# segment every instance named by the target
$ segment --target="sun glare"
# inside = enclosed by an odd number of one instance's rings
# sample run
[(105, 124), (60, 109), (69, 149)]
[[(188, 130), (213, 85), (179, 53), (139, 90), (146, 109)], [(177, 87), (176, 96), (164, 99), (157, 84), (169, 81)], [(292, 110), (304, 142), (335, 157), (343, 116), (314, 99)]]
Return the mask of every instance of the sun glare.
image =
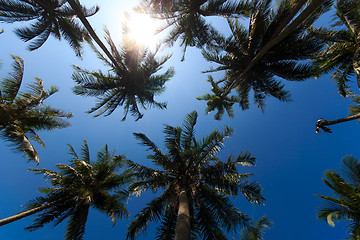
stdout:
[(156, 20), (145, 14), (137, 13), (132, 13), (127, 20), (127, 26), (129, 31), (129, 35), (130, 39), (133, 39), (136, 43), (137, 44), (154, 49), (158, 43), (159, 39), (158, 35), (155, 35), (156, 31), (159, 26), (159, 24)]

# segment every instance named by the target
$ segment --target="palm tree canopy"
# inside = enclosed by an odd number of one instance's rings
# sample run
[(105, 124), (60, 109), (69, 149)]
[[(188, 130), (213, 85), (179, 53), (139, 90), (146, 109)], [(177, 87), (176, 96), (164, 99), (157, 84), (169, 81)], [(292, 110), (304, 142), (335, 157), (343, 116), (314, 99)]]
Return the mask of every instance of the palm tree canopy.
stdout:
[(8, 78), (3, 79), (0, 83), (0, 134), (4, 139), (14, 145), (16, 149), (23, 152), (29, 160), (33, 160), (39, 163), (39, 157), (35, 149), (30, 141), (32, 140), (37, 142), (43, 146), (46, 146), (36, 132), (37, 130), (49, 130), (68, 127), (70, 125), (65, 119), (73, 117), (71, 113), (56, 109), (48, 105), (43, 104), (43, 101), (59, 90), (55, 86), (51, 86), (49, 91), (44, 91), (43, 83), (39, 78), (35, 78), (35, 82), (29, 86), (28, 92), (19, 92), (23, 77), (24, 71), (24, 64), (22, 59), (16, 56), (12, 56), (14, 60), (13, 71)]
[(165, 146), (168, 152), (164, 153), (145, 135), (141, 133), (134, 133), (136, 138), (153, 153), (146, 156), (156, 165), (156, 169), (143, 166), (132, 161), (128, 160), (129, 167), (134, 170), (138, 180), (131, 184), (129, 188), (131, 192), (139, 194), (143, 191), (150, 190), (156, 191), (163, 188), (161, 195), (148, 203), (135, 218), (131, 223), (128, 229), (128, 238), (133, 239), (139, 233), (145, 230), (148, 223), (153, 221), (160, 222), (157, 233), (156, 239), (173, 239), (175, 230), (180, 191), (185, 190), (189, 196), (191, 207), (191, 227), (193, 239), (226, 239), (223, 230), (232, 231), (240, 226), (244, 226), (249, 219), (247, 215), (241, 212), (234, 206), (229, 197), (243, 194), (249, 202), (260, 204), (265, 200), (261, 194), (261, 186), (250, 179), (251, 173), (238, 173), (237, 165), (250, 166), (255, 165), (255, 158), (248, 153), (242, 153), (237, 157), (231, 156), (224, 162), (219, 160), (215, 155), (221, 150), (224, 140), (232, 135), (232, 129), (226, 126), (223, 132), (216, 130), (212, 131), (208, 136), (196, 141), (194, 128), (197, 121), (198, 114), (194, 111), (186, 116), (183, 127), (176, 127), (165, 125), (164, 132), (166, 136), (165, 141)]
[(334, 17), (334, 23), (331, 29), (323, 28), (323, 27), (311, 29), (311, 33), (325, 43), (326, 48), (315, 57), (315, 62), (321, 70), (320, 74), (324, 73), (333, 72), (332, 77), (337, 82), (339, 93), (344, 97), (351, 95), (350, 86), (348, 85), (352, 76), (357, 76), (358, 87), (360, 88), (360, 2), (356, 0), (338, 0), (336, 6), (336, 13)]
[(359, 189), (360, 183), (360, 161), (352, 156), (343, 157), (341, 172), (343, 176), (334, 171), (327, 171), (323, 180), (326, 185), (332, 189), (336, 197), (317, 195), (327, 201), (327, 205), (318, 209), (318, 218), (325, 220), (331, 225), (334, 226), (334, 221), (339, 221), (343, 220), (349, 223), (348, 227), (348, 231), (350, 235), (350, 239), (360, 239), (360, 208), (359, 210), (360, 202), (360, 193)]
[(104, 57), (95, 47), (93, 48), (99, 58), (111, 68), (106, 74), (101, 71), (89, 71), (76, 66), (73, 78), (78, 85), (74, 87), (74, 93), (78, 95), (89, 96), (96, 96), (99, 102), (87, 112), (91, 113), (98, 111), (94, 116), (98, 116), (106, 113), (105, 116), (110, 115), (117, 107), (122, 106), (124, 109), (125, 115), (122, 120), (125, 120), (129, 111), (138, 121), (143, 115), (138, 108), (157, 107), (161, 109), (166, 108), (166, 103), (156, 102), (153, 98), (165, 90), (165, 84), (174, 74), (173, 68), (169, 68), (164, 74), (155, 74), (169, 58), (169, 55), (159, 60), (155, 58), (156, 52), (152, 53), (146, 48), (140, 47), (130, 41), (124, 40), (124, 44), (119, 51), (111, 38), (110, 34), (106, 29), (106, 40), (114, 57), (122, 68), (119, 69), (111, 62)]
[(33, 223), (25, 229), (32, 231), (44, 226), (44, 225), (53, 221), (56, 225), (68, 218), (66, 234), (64, 239), (83, 239), (88, 213), (91, 206), (109, 216), (114, 224), (116, 219), (128, 216), (128, 213), (122, 200), (124, 195), (121, 188), (131, 180), (130, 172), (126, 170), (119, 174), (116, 172), (123, 166), (124, 156), (116, 156), (108, 148), (106, 144), (97, 153), (97, 161), (91, 163), (88, 144), (85, 140), (81, 150), (81, 156), (77, 154), (71, 145), (69, 145), (69, 153), (72, 157), (70, 161), (70, 165), (60, 164), (55, 165), (59, 171), (54, 171), (46, 169), (29, 169), (38, 174), (43, 174), (45, 179), (49, 180), (51, 187), (42, 187), (38, 189), (45, 195), (28, 202), (26, 209), (32, 209), (51, 202), (59, 201), (57, 204), (39, 213)]
[(205, 17), (210, 16), (220, 16), (233, 17), (246, 16), (250, 12), (251, 4), (248, 0), (233, 1), (225, 0), (174, 0), (170, 1), (164, 0), (142, 0), (137, 10), (148, 13), (158, 18), (166, 21), (166, 23), (160, 31), (171, 28), (166, 38), (165, 42), (171, 45), (175, 43), (179, 38), (181, 42), (180, 44), (184, 49), (184, 54), (187, 46), (194, 46), (200, 48), (207, 44), (211, 43), (212, 37), (212, 34), (217, 31), (206, 21)]
[[(76, 21), (76, 13), (68, 4), (66, 0), (0, 0), (0, 22), (5, 22), (10, 23), (18, 21), (31, 21), (30, 26), (16, 29), (16, 34), (24, 41), (30, 41), (29, 50), (34, 50), (42, 46), (51, 34), (52, 35), (59, 39), (64, 38), (74, 50), (78, 56), (81, 56), (81, 42), (82, 42), (89, 37), (87, 31)], [(87, 17), (94, 15), (99, 9), (97, 6), (89, 9), (82, 6), (83, 14)], [(79, 4), (79, 0), (75, 1)]]
[[(266, 45), (271, 42), (275, 32), (279, 31), (279, 27), (293, 9), (296, 3), (295, 1), (281, 1), (275, 10), (271, 0), (254, 1), (254, 6), (252, 10), (248, 29), (241, 25), (238, 19), (233, 20), (227, 19), (232, 33), (231, 37), (225, 37), (219, 34), (214, 35), (214, 45), (203, 51), (203, 55), (206, 60), (221, 65), (206, 72), (225, 71), (225, 77), (217, 82), (221, 90), (216, 93), (212, 96), (206, 98), (202, 97), (200, 99), (207, 100), (208, 108), (210, 110), (218, 109), (219, 113), (223, 112), (223, 109), (231, 109), (231, 106), (226, 108), (227, 101), (222, 101), (225, 99), (223, 95), (229, 94), (234, 87), (238, 96), (236, 100), (243, 110), (248, 109), (250, 105), (249, 94), (253, 91), (255, 104), (262, 110), (267, 96), (272, 96), (282, 101), (290, 101), (290, 95), (285, 89), (281, 79), (292, 81), (302, 81), (316, 76), (316, 69), (309, 60), (314, 54), (321, 50), (323, 44), (322, 42), (306, 32), (307, 28), (312, 25), (322, 12), (328, 8), (321, 7), (316, 10), (283, 39), (272, 47), (261, 57), (247, 73), (242, 74), (249, 64)], [(223, 102), (224, 106), (220, 105)]]

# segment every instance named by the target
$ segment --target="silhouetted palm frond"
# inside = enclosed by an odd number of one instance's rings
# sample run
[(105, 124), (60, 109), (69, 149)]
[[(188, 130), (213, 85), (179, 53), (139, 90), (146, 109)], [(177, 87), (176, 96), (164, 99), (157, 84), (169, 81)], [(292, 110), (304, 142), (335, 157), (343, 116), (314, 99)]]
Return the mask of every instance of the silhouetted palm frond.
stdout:
[[(31, 21), (29, 26), (16, 29), (16, 34), (23, 40), (27, 42), (30, 41), (29, 50), (35, 50), (42, 46), (51, 34), (58, 39), (64, 38), (74, 50), (78, 56), (81, 56), (81, 44), (84, 40), (89, 38), (87, 31), (81, 26), (79, 24), (76, 19), (76, 13), (68, 4), (66, 0), (0, 0), (0, 22), (6, 22), (10, 23), (18, 21)], [(89, 8), (81, 7), (83, 14), (87, 17), (94, 15), (99, 9), (98, 7)], [(79, 0), (75, 1), (79, 4)]]
[(338, 173), (334, 171), (327, 171), (323, 180), (325, 184), (333, 190), (335, 197), (331, 197), (322, 195), (317, 195), (327, 201), (327, 205), (318, 209), (318, 218), (322, 219), (328, 222), (328, 224), (334, 226), (336, 221), (344, 221), (348, 223), (349, 240), (350, 239), (356, 240), (360, 238), (360, 212), (359, 208), (360, 200), (359, 194), (360, 178), (360, 161), (351, 156), (343, 157), (342, 164), (342, 176)]
[(45, 145), (35, 131), (42, 130), (50, 130), (68, 127), (70, 125), (65, 119), (73, 117), (71, 113), (56, 109), (44, 104), (42, 102), (59, 90), (52, 85), (48, 91), (44, 90), (43, 83), (40, 79), (35, 78), (35, 83), (28, 86), (29, 90), (26, 92), (19, 92), (23, 77), (24, 71), (24, 64), (21, 58), (13, 56), (14, 62), (12, 73), (0, 83), (0, 133), (3, 138), (14, 146), (17, 150), (22, 151), (29, 160), (39, 162), (39, 157), (34, 147), (30, 141), (35, 141), (44, 146)]

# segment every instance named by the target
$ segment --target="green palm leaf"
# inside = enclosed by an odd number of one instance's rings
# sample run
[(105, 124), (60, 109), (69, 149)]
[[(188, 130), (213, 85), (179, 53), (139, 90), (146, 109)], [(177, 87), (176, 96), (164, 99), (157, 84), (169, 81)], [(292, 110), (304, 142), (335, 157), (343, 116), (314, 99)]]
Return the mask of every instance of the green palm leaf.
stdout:
[(0, 82), (0, 94), (1, 98), (0, 105), (0, 135), (13, 146), (17, 150), (23, 152), (28, 159), (39, 162), (39, 155), (30, 141), (35, 141), (44, 146), (45, 145), (36, 131), (41, 130), (50, 130), (68, 127), (70, 125), (65, 119), (71, 118), (73, 114), (43, 104), (43, 101), (59, 90), (52, 85), (48, 91), (44, 90), (43, 84), (41, 80), (35, 77), (35, 83), (28, 85), (28, 91), (24, 92), (19, 92), (23, 77), (24, 71), (24, 64), (21, 58), (13, 56), (14, 61), (13, 70), (9, 77)]
[(328, 222), (328, 225), (335, 226), (335, 221), (344, 221), (348, 223), (348, 231), (350, 235), (349, 239), (360, 239), (360, 213), (359, 209), (360, 199), (359, 191), (360, 167), (360, 161), (351, 156), (343, 157), (342, 164), (342, 172), (344, 177), (334, 171), (327, 171), (323, 180), (325, 184), (333, 190), (335, 197), (331, 197), (322, 195), (316, 195), (326, 200), (327, 204), (326, 206), (322, 207), (318, 210), (318, 218), (322, 219)]
[[(73, 19), (78, 14), (68, 5), (67, 1), (59, 0), (38, 0), (34, 1), (18, 0), (0, 0), (0, 22), (6, 22), (10, 23), (18, 21), (31, 21), (31, 25), (24, 27), (18, 28), (14, 31), (21, 39), (27, 42), (30, 41), (29, 48), (30, 51), (37, 49), (43, 45), (51, 34), (58, 39), (64, 38), (74, 50), (78, 56), (81, 56), (81, 44), (85, 39), (89, 39), (89, 36), (87, 32), (83, 27), (79, 25), (77, 21)], [(87, 17), (94, 15), (99, 9), (97, 6), (89, 9), (81, 6), (81, 10), (84, 16)], [(78, 0), (75, 1), (79, 4)]]

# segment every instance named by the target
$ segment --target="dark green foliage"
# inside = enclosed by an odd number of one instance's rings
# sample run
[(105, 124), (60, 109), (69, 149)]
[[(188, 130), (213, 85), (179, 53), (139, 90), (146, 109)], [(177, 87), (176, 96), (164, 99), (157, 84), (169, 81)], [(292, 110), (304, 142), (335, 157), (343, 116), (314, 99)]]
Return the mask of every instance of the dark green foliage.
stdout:
[(322, 219), (328, 222), (329, 225), (334, 226), (334, 221), (344, 221), (349, 223), (348, 227), (348, 231), (350, 235), (349, 239), (357, 240), (360, 239), (360, 193), (359, 189), (360, 183), (360, 161), (351, 156), (343, 157), (342, 163), (343, 165), (341, 170), (342, 176), (338, 173), (334, 171), (327, 171), (323, 180), (325, 184), (333, 190), (335, 197), (330, 197), (321, 195), (317, 195), (327, 201), (327, 205), (318, 209), (318, 218)]
[[(214, 44), (207, 50), (203, 50), (203, 55), (206, 60), (221, 65), (214, 69), (211, 69), (206, 72), (225, 71), (225, 77), (216, 83), (218, 85), (216, 92), (212, 95), (202, 97), (199, 99), (208, 101), (208, 110), (218, 109), (216, 116), (218, 120), (225, 108), (231, 117), (232, 105), (236, 100), (243, 110), (248, 109), (250, 105), (249, 94), (253, 91), (254, 101), (262, 111), (265, 104), (265, 100), (268, 96), (272, 96), (282, 101), (290, 101), (290, 94), (285, 90), (281, 79), (292, 81), (302, 81), (316, 76), (316, 70), (308, 60), (322, 48), (322, 42), (307, 33), (306, 30), (318, 17), (321, 11), (326, 11), (322, 8), (313, 12), (305, 21), (300, 24), (287, 36), (268, 50), (253, 66), (250, 70), (247, 68), (250, 63), (274, 37), (274, 33), (279, 31), (279, 26), (289, 14), (296, 3), (292, 1), (281, 1), (275, 10), (271, 1), (269, 0), (255, 1), (250, 18), (249, 29), (244, 28), (237, 19), (228, 21), (232, 34), (230, 37), (225, 37), (218, 34), (214, 34)], [(234, 88), (237, 93), (237, 97), (227, 97)], [(246, 68), (247, 72), (243, 73)]]
[(349, 83), (354, 75), (357, 77), (357, 84), (360, 89), (360, 2), (357, 0), (337, 0), (336, 13), (334, 17), (334, 23), (331, 29), (323, 28), (324, 27), (311, 29), (311, 33), (326, 43), (326, 48), (314, 58), (317, 65), (321, 70), (320, 74), (324, 73), (333, 72), (332, 77), (336, 82), (338, 86), (339, 93), (344, 97), (351, 95)]
[[(30, 41), (29, 50), (34, 50), (42, 46), (48, 38), (50, 34), (59, 39), (64, 38), (74, 50), (78, 56), (81, 56), (81, 42), (89, 38), (87, 31), (75, 20), (76, 14), (70, 6), (68, 5), (66, 0), (0, 0), (0, 22), (5, 22), (10, 23), (18, 21), (31, 21), (30, 26), (16, 29), (16, 34), (24, 41)], [(83, 14), (87, 17), (94, 15), (98, 11), (98, 7), (94, 7), (89, 9), (82, 7)], [(75, 1), (79, 4), (79, 0)]]
[(161, 31), (165, 29), (170, 29), (167, 37), (165, 41), (171, 45), (179, 39), (181, 41), (180, 45), (183, 47), (185, 52), (187, 46), (194, 46), (200, 48), (207, 44), (210, 44), (212, 40), (212, 34), (217, 31), (208, 23), (206, 21), (205, 17), (210, 16), (217, 16), (228, 17), (243, 16), (248, 14), (251, 8), (250, 1), (244, 0), (235, 1), (225, 0), (176, 0), (172, 1), (162, 0), (142, 0), (139, 10), (151, 14), (155, 14), (156, 17), (167, 21)]
[(35, 141), (44, 146), (46, 146), (36, 132), (37, 130), (49, 130), (67, 127), (71, 125), (64, 119), (73, 117), (71, 113), (56, 109), (44, 104), (43, 101), (59, 90), (52, 85), (48, 91), (44, 90), (42, 81), (35, 77), (35, 83), (28, 86), (29, 90), (26, 92), (19, 92), (23, 77), (24, 71), (24, 64), (21, 58), (13, 56), (14, 62), (12, 73), (0, 83), (0, 133), (3, 138), (14, 146), (17, 150), (22, 151), (29, 160), (39, 162), (39, 157), (35, 149), (30, 141)]
[(111, 38), (110, 34), (106, 29), (106, 39), (113, 55), (121, 69), (116, 68), (113, 63), (107, 60), (95, 47), (93, 48), (101, 60), (110, 67), (110, 71), (104, 73), (100, 71), (87, 71), (75, 65), (75, 72), (72, 77), (78, 85), (74, 87), (74, 93), (78, 95), (89, 96), (96, 96), (99, 100), (95, 107), (91, 108), (87, 113), (91, 113), (98, 111), (94, 116), (98, 116), (106, 113), (105, 116), (110, 115), (117, 107), (122, 106), (124, 109), (125, 115), (122, 120), (125, 120), (129, 111), (138, 120), (144, 115), (140, 112), (139, 107), (146, 109), (149, 107), (157, 107), (161, 109), (166, 108), (166, 103), (155, 102), (154, 97), (164, 91), (166, 82), (175, 74), (171, 67), (163, 74), (155, 74), (169, 58), (168, 56), (159, 60), (155, 59), (156, 51), (154, 54), (145, 48), (141, 48), (130, 41), (124, 41), (124, 44), (120, 50), (117, 49)]
[(259, 240), (263, 239), (264, 231), (267, 228), (271, 228), (272, 226), (272, 221), (270, 220), (265, 216), (264, 216), (260, 218), (258, 222), (250, 224), (242, 230), (240, 236), (240, 240)]
[(97, 154), (97, 161), (90, 163), (89, 149), (85, 140), (81, 150), (81, 156), (78, 156), (74, 149), (69, 145), (70, 150), (69, 153), (72, 157), (70, 165), (62, 164), (57, 164), (58, 171), (53, 171), (46, 169), (29, 169), (38, 174), (43, 174), (45, 179), (49, 180), (51, 187), (43, 187), (38, 189), (46, 196), (36, 198), (28, 203), (26, 207), (29, 210), (57, 200), (57, 203), (37, 214), (37, 217), (31, 225), (25, 229), (32, 231), (44, 226), (45, 224), (53, 222), (56, 225), (67, 219), (68, 220), (65, 238), (69, 240), (78, 239), (83, 239), (89, 208), (92, 207), (102, 212), (110, 217), (114, 224), (116, 219), (128, 216), (128, 213), (120, 195), (113, 192), (120, 189), (131, 180), (130, 173), (127, 169), (120, 174), (116, 173), (123, 164), (124, 160), (122, 156), (114, 156), (114, 153), (109, 151), (107, 145), (100, 149)]
[(170, 239), (174, 237), (180, 189), (184, 189), (189, 193), (190, 205), (192, 239), (225, 239), (224, 232), (234, 231), (239, 227), (245, 226), (249, 217), (237, 209), (230, 200), (230, 196), (244, 195), (249, 202), (259, 204), (263, 203), (264, 199), (261, 194), (261, 186), (250, 179), (251, 174), (238, 172), (237, 165), (250, 166), (255, 165), (255, 159), (248, 153), (242, 153), (237, 157), (230, 156), (225, 162), (219, 160), (216, 156), (221, 149), (225, 139), (231, 136), (233, 130), (226, 126), (223, 132), (216, 130), (212, 131), (208, 136), (198, 141), (195, 137), (195, 126), (198, 114), (194, 111), (186, 116), (183, 127), (175, 127), (168, 125), (164, 126), (166, 154), (162, 152), (148, 137), (141, 133), (134, 134), (137, 139), (152, 152), (147, 157), (156, 165), (158, 170), (144, 166), (128, 160), (129, 168), (134, 170), (137, 180), (128, 187), (133, 194), (139, 194), (143, 191), (150, 190), (155, 191), (163, 189), (163, 193), (158, 197), (152, 200), (135, 217), (128, 229), (128, 239), (134, 239), (136, 235), (146, 230), (147, 225), (151, 222), (160, 222), (156, 239)]
[(233, 107), (234, 103), (239, 102), (239, 98), (235, 96), (221, 95), (222, 91), (218, 84), (213, 80), (212, 76), (209, 76), (208, 83), (209, 81), (212, 87), (211, 90), (214, 94), (213, 95), (209, 94), (206, 94), (200, 97), (197, 97), (198, 100), (203, 100), (207, 101), (207, 104), (206, 113), (209, 113), (217, 109), (217, 113), (213, 116), (216, 120), (220, 120), (223, 115), (226, 111), (229, 117), (233, 117), (234, 115), (232, 105)]
[(357, 105), (351, 105), (349, 108), (349, 113), (350, 117), (352, 115), (359, 114), (360, 112), (360, 96), (355, 96), (353, 97), (352, 98), (352, 102), (353, 102)]

